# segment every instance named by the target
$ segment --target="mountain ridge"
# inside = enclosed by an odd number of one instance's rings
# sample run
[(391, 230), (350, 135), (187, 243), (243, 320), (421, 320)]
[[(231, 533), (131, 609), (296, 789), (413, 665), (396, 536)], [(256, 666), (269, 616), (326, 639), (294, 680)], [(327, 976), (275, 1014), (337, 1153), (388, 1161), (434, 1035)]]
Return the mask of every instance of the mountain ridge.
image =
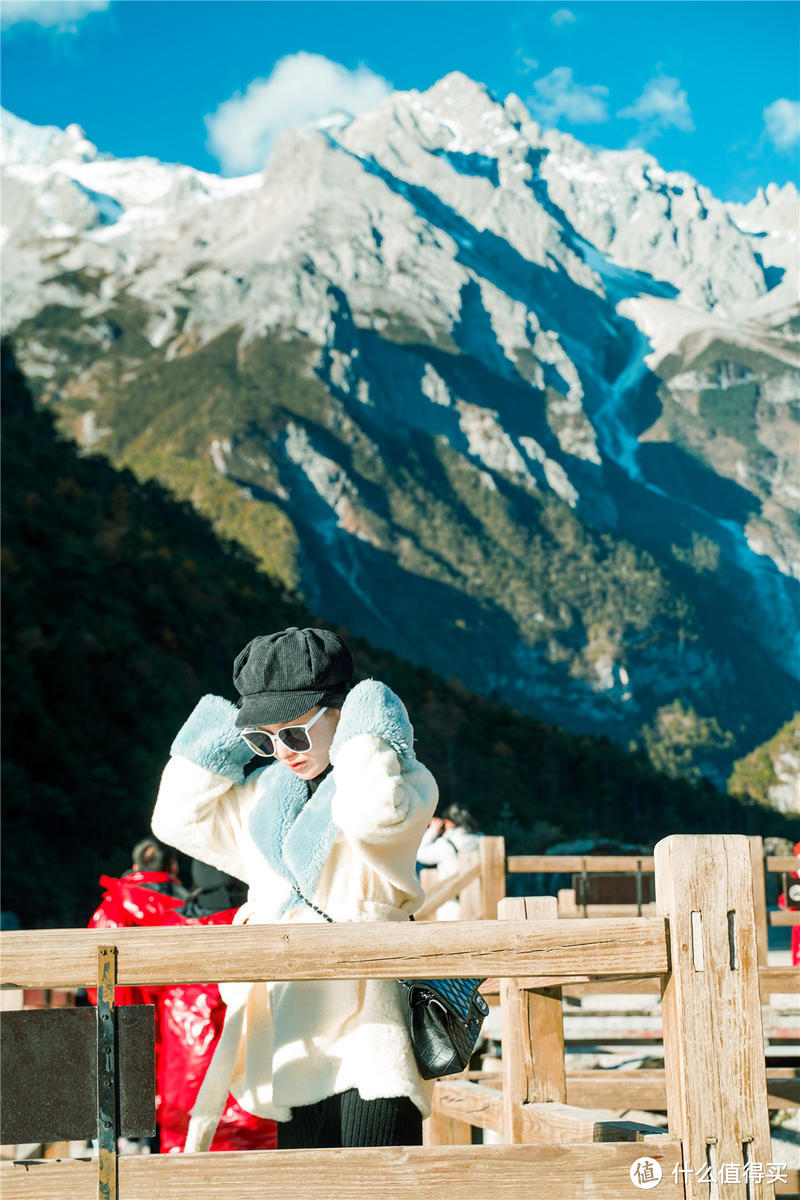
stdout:
[[(5, 342), (2, 359), (3, 451), (3, 734), (3, 908), (15, 914), (23, 927), (81, 927), (97, 904), (97, 878), (129, 868), (131, 847), (147, 832), (160, 776), (175, 732), (203, 693), (234, 697), (230, 665), (237, 650), (258, 631), (319, 623), (298, 598), (274, 581), (234, 542), (222, 542), (189, 503), (177, 503), (159, 483), (143, 483), (56, 434), (50, 414), (36, 409)], [(644, 754), (629, 755), (607, 740), (567, 733), (467, 690), (341, 629), (353, 651), (359, 676), (384, 679), (404, 699), (415, 723), (415, 749), (439, 782), (443, 808), (454, 799), (471, 807), (485, 832), (505, 835), (510, 852), (539, 852), (564, 836), (637, 839), (647, 845), (674, 830), (790, 833), (787, 816), (718, 792), (703, 778), (691, 782), (655, 772)]]
[[(785, 721), (798, 673), (800, 540), (792, 466), (798, 355), (790, 296), (795, 279), (789, 186), (736, 209), (641, 151), (596, 151), (532, 121), (516, 96), (501, 103), (464, 76), (452, 75), (424, 93), (395, 93), (372, 114), (282, 134), (263, 173), (233, 181), (156, 165), (149, 188), (136, 180), (147, 164), (129, 166), (127, 187), (150, 203), (124, 206), (120, 163), (92, 159), (79, 136), (78, 192), (46, 163), (50, 213), (25, 213), (25, 171), (9, 165), (21, 227), (11, 225), (6, 248), (10, 320), (21, 360), (43, 403), (55, 406), (62, 427), (90, 448), (165, 480), (256, 549), (325, 615), (462, 676), (476, 690), (512, 689), (516, 702), (570, 723), (633, 739), (678, 697), (706, 716), (719, 715), (739, 756)], [(617, 580), (603, 561), (628, 554), (633, 566)], [(416, 635), (410, 616), (417, 611), (441, 629)], [(86, 200), (91, 182), (123, 210)], [(731, 759), (719, 750), (718, 779), (726, 778)], [(247, 532), (234, 513), (238, 502), (248, 506)]]

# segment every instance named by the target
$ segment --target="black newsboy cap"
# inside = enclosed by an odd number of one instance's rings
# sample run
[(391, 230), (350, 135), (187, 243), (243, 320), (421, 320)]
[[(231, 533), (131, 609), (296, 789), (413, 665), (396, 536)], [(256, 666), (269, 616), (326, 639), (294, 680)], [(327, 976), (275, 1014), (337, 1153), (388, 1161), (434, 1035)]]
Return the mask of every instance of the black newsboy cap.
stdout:
[(236, 718), (236, 727), (284, 723), (302, 715), (317, 705), (341, 706), (354, 673), (353, 659), (347, 646), (336, 634), (324, 629), (291, 627), (282, 631), (253, 638), (238, 655), (234, 663), (233, 682), (240, 695), (240, 710)]

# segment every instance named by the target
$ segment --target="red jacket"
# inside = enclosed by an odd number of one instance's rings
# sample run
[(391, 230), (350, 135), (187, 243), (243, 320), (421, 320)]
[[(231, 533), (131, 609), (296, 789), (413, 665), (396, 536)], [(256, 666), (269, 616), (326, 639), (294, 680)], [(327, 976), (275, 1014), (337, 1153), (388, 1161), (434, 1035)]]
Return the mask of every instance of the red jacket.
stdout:
[[(216, 984), (190, 984), (167, 987), (117, 987), (115, 994), (116, 1004), (149, 1003), (156, 1007), (156, 1110), (162, 1153), (183, 1150), (190, 1114), (222, 1029), (225, 1007)], [(152, 889), (148, 884), (167, 884), (172, 878), (164, 872), (136, 872), (117, 880), (103, 875), (99, 883), (107, 889), (101, 903), (88, 924), (91, 928), (132, 926), (230, 924), (237, 910), (231, 909), (201, 918), (185, 918), (178, 912), (185, 900)], [(276, 1123), (247, 1114), (230, 1094), (210, 1150), (270, 1149), (276, 1146)], [(96, 1003), (96, 992), (89, 996)]]
[[(797, 882), (800, 878), (800, 841), (793, 848), (794, 855), (798, 857), (798, 870), (791, 873), (786, 893), (782, 893), (778, 899), (779, 906), (785, 909), (796, 910), (800, 908), (800, 889)], [(791, 928), (791, 951), (792, 965), (796, 966), (800, 965), (800, 925), (795, 924)]]

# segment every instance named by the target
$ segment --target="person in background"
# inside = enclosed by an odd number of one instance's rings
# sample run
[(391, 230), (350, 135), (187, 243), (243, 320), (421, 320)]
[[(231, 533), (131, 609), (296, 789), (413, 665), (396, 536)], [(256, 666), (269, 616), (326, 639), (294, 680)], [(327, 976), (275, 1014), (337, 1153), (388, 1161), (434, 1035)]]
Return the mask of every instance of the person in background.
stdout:
[[(182, 984), (163, 988), (159, 997), (157, 1014), (160, 1031), (160, 1052), (156, 1078), (158, 1127), (161, 1153), (179, 1152), (184, 1149), (191, 1111), (222, 1031), (226, 1009), (217, 984)], [(207, 864), (194, 860), (191, 867), (193, 887), (185, 904), (180, 908), (165, 910), (162, 925), (231, 924), (248, 891), (241, 881)], [(272, 1149), (276, 1144), (276, 1123), (245, 1112), (229, 1092), (210, 1150), (214, 1151)]]
[[(156, 925), (162, 923), (165, 913), (182, 905), (190, 893), (180, 883), (176, 852), (158, 840), (150, 836), (139, 841), (133, 848), (131, 869), (118, 878), (102, 875), (99, 882), (105, 891), (99, 905), (88, 922), (89, 928), (98, 929)], [(115, 990), (115, 1005), (122, 1006), (138, 1004), (151, 1005), (155, 1007), (155, 1050), (157, 1075), (161, 1051), (161, 1030), (159, 1018), (159, 1004), (163, 989), (141, 985), (137, 986), (118, 986)], [(123, 1154), (149, 1153), (158, 1149), (158, 1139), (129, 1139), (122, 1137), (118, 1139), (118, 1151)], [(94, 988), (79, 991), (77, 1003), (96, 1005), (98, 992)]]
[[(793, 853), (798, 859), (798, 869), (788, 875), (786, 891), (778, 897), (778, 903), (780, 907), (789, 910), (800, 910), (800, 841), (793, 846)], [(795, 924), (791, 928), (791, 960), (793, 966), (800, 966), (800, 925)]]
[[(184, 984), (171, 986), (116, 987), (115, 1004), (149, 1004), (155, 1008), (155, 1054), (157, 1139), (119, 1139), (119, 1153), (172, 1152), (183, 1149), (191, 1109), (223, 1027), (225, 1007), (216, 984)], [(247, 894), (242, 882), (202, 862), (192, 861), (192, 891), (182, 886), (177, 875), (177, 860), (174, 850), (150, 836), (134, 847), (132, 869), (117, 880), (103, 875), (100, 882), (107, 890), (90, 923), (91, 928), (174, 926), (200, 924), (230, 924)], [(232, 1097), (228, 1096), (211, 1150), (269, 1149), (275, 1147), (275, 1124), (245, 1113)], [(96, 1004), (96, 989), (88, 992), (89, 1001)]]
[[(118, 878), (102, 875), (99, 881), (105, 891), (99, 905), (88, 922), (88, 928), (114, 928), (157, 924), (165, 908), (180, 907), (190, 894), (178, 878), (178, 861), (174, 850), (151, 836), (138, 842), (133, 848), (131, 869)], [(117, 987), (115, 992), (116, 1004), (154, 1003), (159, 990), (145, 987)], [(89, 989), (87, 994), (91, 1003), (96, 1004), (96, 989)]]
[[(440, 880), (453, 877), (459, 872), (459, 855), (478, 849), (480, 836), (477, 823), (468, 809), (457, 804), (451, 804), (442, 815), (433, 818), (423, 836), (421, 844), (417, 852), (417, 864), (424, 867), (437, 867)], [(456, 898), (438, 907), (436, 915), (437, 920), (458, 920), (460, 915), (460, 904)]]
[[(152, 823), (157, 836), (249, 883), (248, 899), (234, 923), (407, 922), (424, 898), (415, 876), (415, 852), (438, 799), (435, 780), (413, 753), (413, 730), (403, 703), (384, 683), (368, 679), (351, 688), (355, 665), (342, 639), (326, 629), (293, 627), (251, 639), (236, 658), (232, 680), (240, 698), (238, 707), (217, 695), (202, 698), (178, 734), (164, 772)], [(432, 1087), (420, 1078), (409, 1034), (399, 982), (380, 979), (223, 984), (220, 991), (229, 1005), (222, 1034), (194, 1108), (185, 1146), (186, 1151), (207, 1149), (229, 1089), (248, 1112), (278, 1120), (278, 1149), (421, 1144), (423, 1116), (429, 1113)], [(247, 773), (254, 755), (267, 764)]]

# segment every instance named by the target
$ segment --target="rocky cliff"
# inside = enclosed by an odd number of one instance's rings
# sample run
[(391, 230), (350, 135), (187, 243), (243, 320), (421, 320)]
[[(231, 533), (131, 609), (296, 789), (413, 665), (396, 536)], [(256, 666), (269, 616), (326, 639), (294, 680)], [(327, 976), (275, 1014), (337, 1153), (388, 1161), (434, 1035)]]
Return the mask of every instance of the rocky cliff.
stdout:
[(569, 725), (644, 743), (679, 704), (693, 730), (713, 730), (690, 758), (722, 780), (734, 758), (771, 734), (791, 712), (800, 672), (800, 540), (798, 525), (797, 191), (769, 189), (746, 206), (725, 205), (686, 174), (665, 172), (645, 151), (596, 151), (557, 131), (541, 129), (514, 95), (498, 102), (480, 85), (456, 73), (424, 93), (394, 93), (374, 113), (284, 133), (262, 174), (230, 180), (151, 160), (117, 160), (100, 153), (77, 128), (43, 131), (6, 118), (4, 321), (40, 401), (81, 444), (169, 484), (302, 593), (317, 612), (469, 685)]

